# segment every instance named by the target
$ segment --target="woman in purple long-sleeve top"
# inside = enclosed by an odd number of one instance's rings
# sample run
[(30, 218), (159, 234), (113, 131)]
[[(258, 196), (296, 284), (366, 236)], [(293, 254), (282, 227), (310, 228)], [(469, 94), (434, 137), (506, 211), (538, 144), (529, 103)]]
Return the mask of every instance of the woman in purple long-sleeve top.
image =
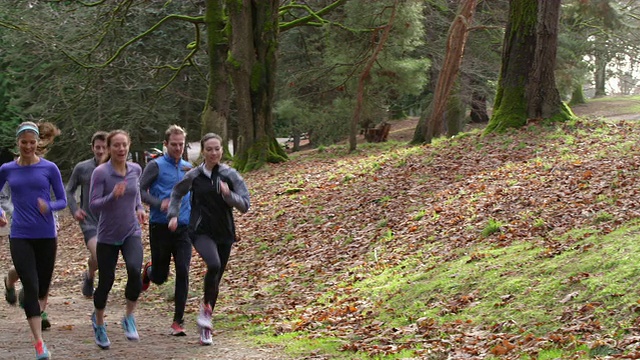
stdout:
[(103, 349), (109, 348), (110, 344), (104, 324), (104, 315), (108, 296), (115, 279), (115, 270), (120, 251), (125, 261), (128, 276), (125, 291), (127, 301), (125, 315), (121, 322), (127, 339), (133, 341), (139, 340), (135, 319), (133, 313), (142, 288), (141, 271), (143, 259), (143, 249), (141, 239), (141, 225), (147, 217), (141, 202), (139, 180), (142, 170), (138, 164), (126, 161), (129, 152), (130, 140), (128, 133), (122, 130), (113, 130), (106, 137), (107, 157), (92, 173), (89, 206), (92, 212), (98, 216), (97, 237), (97, 247), (96, 252), (99, 272), (98, 285), (94, 293), (94, 305), (95, 309), (92, 319), (96, 344)]
[[(14, 207), (10, 232), (10, 249), (13, 263), (24, 288), (24, 311), (33, 336), (37, 359), (49, 359), (49, 353), (42, 339), (42, 320), (41, 313), (45, 309), (56, 258), (57, 242), (57, 234), (53, 212), (63, 209), (67, 206), (66, 196), (59, 169), (54, 163), (38, 156), (37, 152), (40, 145), (40, 130), (38, 125), (32, 122), (23, 122), (18, 128), (16, 134), (20, 156), (15, 160), (0, 166), (0, 189), (8, 182)], [(4, 226), (8, 223), (4, 213), (0, 208), (0, 226)], [(56, 200), (50, 197), (52, 188)]]

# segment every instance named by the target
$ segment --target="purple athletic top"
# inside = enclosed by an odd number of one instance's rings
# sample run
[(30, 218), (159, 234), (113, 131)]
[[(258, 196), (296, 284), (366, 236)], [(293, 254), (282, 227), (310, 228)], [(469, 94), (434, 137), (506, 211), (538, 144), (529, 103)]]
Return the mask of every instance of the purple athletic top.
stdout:
[[(126, 175), (122, 176), (114, 170), (111, 160), (96, 167), (92, 174), (90, 190), (90, 201), (89, 206), (92, 212), (98, 216), (97, 237), (97, 242), (114, 245), (120, 245), (130, 236), (141, 236), (141, 228), (137, 218), (136, 211), (143, 208), (140, 195), (139, 180), (142, 170), (138, 164), (131, 162), (126, 162), (127, 168)], [(121, 197), (116, 198), (113, 193), (115, 185), (123, 181), (127, 184), (125, 192)]]
[[(67, 206), (66, 196), (60, 172), (56, 164), (41, 157), (38, 163), (22, 166), (13, 161), (3, 164), (0, 168), (0, 189), (7, 183), (9, 183), (14, 209), (11, 223), (10, 238), (38, 239), (45, 238), (56, 238), (57, 234), (53, 212), (63, 209)], [(40, 211), (38, 205), (38, 197), (43, 199), (49, 204), (49, 211), (43, 215)], [(52, 188), (56, 200), (51, 200), (51, 192)], [(4, 214), (1, 208), (0, 214)]]

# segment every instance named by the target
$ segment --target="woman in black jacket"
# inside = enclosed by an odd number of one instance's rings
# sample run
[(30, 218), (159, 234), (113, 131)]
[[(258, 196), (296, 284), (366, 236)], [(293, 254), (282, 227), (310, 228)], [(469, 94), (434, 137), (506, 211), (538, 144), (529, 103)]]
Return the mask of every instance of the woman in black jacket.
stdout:
[(211, 317), (219, 292), (220, 282), (231, 251), (232, 245), (235, 240), (235, 226), (233, 216), (233, 207), (243, 213), (248, 211), (250, 204), (249, 192), (242, 178), (236, 170), (221, 162), (223, 151), (221, 136), (208, 132), (201, 140), (201, 149), (204, 159), (202, 164), (186, 173), (182, 180), (175, 185), (172, 192), (168, 214), (169, 222), (168, 226), (170, 231), (175, 231), (182, 197), (191, 191), (191, 211), (189, 225), (190, 237), (194, 247), (208, 266), (204, 281), (204, 298), (197, 321), (200, 331), (200, 341), (203, 346), (212, 344), (211, 333)]

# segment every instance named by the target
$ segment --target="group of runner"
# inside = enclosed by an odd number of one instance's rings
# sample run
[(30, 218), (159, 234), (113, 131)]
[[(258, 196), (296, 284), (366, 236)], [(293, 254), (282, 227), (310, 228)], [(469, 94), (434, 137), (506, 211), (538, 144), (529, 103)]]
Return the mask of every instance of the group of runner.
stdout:
[[(16, 135), (19, 157), (0, 166), (0, 190), (7, 182), (14, 210), (9, 233), (11, 255), (14, 268), (5, 279), (5, 299), (12, 304), (17, 303), (15, 285), (19, 277), (23, 287), (19, 297), (33, 336), (37, 359), (50, 359), (50, 354), (43, 340), (42, 331), (52, 326), (45, 311), (57, 250), (57, 232), (54, 212), (68, 207), (80, 225), (89, 254), (87, 270), (83, 273), (82, 295), (93, 298), (94, 310), (91, 319), (96, 345), (106, 350), (111, 344), (107, 335), (104, 318), (108, 296), (115, 280), (115, 269), (121, 252), (126, 265), (125, 310), (121, 323), (126, 338), (131, 341), (139, 340), (134, 312), (140, 293), (148, 288), (150, 283), (161, 284), (167, 280), (172, 256), (175, 269), (175, 310), (169, 334), (176, 336), (185, 336), (184, 316), (189, 286), (189, 270), (193, 246), (207, 266), (203, 287), (204, 293), (197, 320), (201, 345), (212, 344), (211, 318), (218, 296), (220, 283), (235, 239), (234, 208), (244, 213), (250, 208), (250, 197), (245, 182), (236, 170), (221, 162), (223, 153), (222, 139), (214, 133), (206, 134), (200, 141), (203, 162), (196, 167), (182, 158), (186, 143), (186, 130), (174, 124), (166, 130), (164, 141), (165, 153), (142, 168), (136, 163), (127, 161), (131, 141), (127, 131), (96, 132), (91, 139), (93, 158), (77, 163), (65, 188), (58, 166), (42, 157), (44, 145), (52, 143), (44, 134), (51, 135), (51, 123), (24, 122), (17, 128)], [(149, 204), (149, 234), (151, 260), (143, 266), (142, 225), (148, 218), (143, 203)], [(0, 208), (0, 227), (9, 224), (5, 211)], [(80, 186), (80, 206), (74, 199)], [(98, 275), (98, 283), (94, 290), (96, 271)]]

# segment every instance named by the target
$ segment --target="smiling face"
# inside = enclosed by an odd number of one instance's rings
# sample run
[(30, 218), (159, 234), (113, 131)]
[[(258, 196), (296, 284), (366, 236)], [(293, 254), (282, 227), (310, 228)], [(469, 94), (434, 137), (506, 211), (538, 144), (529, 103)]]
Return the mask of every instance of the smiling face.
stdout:
[(20, 154), (21, 157), (25, 158), (29, 158), (34, 157), (37, 147), (39, 139), (37, 134), (33, 131), (28, 131), (28, 130), (20, 133), (17, 139), (17, 143)]
[(110, 157), (113, 161), (122, 163), (126, 162), (127, 157), (129, 152), (129, 139), (127, 135), (123, 133), (117, 133), (108, 138), (107, 145)]
[(223, 151), (220, 140), (216, 138), (211, 138), (205, 141), (204, 140), (202, 151), (206, 164), (210, 168), (220, 163), (222, 157)]
[(167, 154), (173, 159), (177, 160), (181, 159), (185, 146), (185, 138), (184, 134), (174, 133), (170, 135), (168, 140), (164, 141), (164, 144), (167, 149)]

